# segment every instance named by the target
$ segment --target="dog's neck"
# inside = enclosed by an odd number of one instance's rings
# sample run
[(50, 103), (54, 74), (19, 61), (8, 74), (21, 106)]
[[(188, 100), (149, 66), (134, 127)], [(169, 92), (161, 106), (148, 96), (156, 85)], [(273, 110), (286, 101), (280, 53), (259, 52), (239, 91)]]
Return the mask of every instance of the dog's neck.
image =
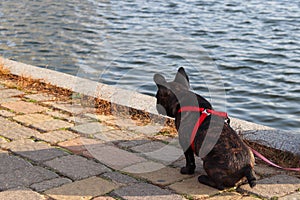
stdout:
[(180, 109), (180, 108), (190, 106), (195, 107), (199, 107), (207, 109), (212, 109), (212, 107), (210, 103), (204, 98), (199, 95), (196, 94), (190, 91), (189, 92), (184, 94), (180, 96), (177, 97), (179, 97), (176, 102), (176, 108), (175, 106), (173, 113), (175, 117)]

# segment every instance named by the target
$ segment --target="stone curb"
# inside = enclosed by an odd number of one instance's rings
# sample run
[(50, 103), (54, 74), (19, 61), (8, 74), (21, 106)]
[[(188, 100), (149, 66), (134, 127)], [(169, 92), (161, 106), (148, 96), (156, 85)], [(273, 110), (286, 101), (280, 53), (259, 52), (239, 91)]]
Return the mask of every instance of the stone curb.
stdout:
[[(14, 61), (0, 57), (0, 63), (4, 64), (12, 74), (20, 76), (30, 77), (34, 79), (39, 79), (47, 83), (85, 95), (98, 98), (127, 108), (131, 108), (149, 113), (154, 115), (158, 115), (155, 107), (156, 99), (150, 96), (104, 84), (86, 79), (55, 71), (26, 64)], [(233, 128), (239, 130), (244, 138), (250, 141), (265, 145), (269, 147), (285, 151), (288, 151), (296, 155), (300, 155), (300, 133), (298, 134), (291, 133), (287, 131), (273, 129), (273, 128), (257, 124), (234, 118), (232, 118), (231, 121)]]

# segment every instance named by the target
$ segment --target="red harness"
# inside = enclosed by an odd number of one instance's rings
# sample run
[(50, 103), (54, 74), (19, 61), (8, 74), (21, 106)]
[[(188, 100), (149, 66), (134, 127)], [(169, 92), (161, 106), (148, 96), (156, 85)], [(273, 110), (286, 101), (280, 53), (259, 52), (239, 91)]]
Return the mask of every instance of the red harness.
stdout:
[(186, 107), (181, 107), (178, 112), (178, 113), (185, 112), (197, 112), (201, 113), (201, 114), (196, 123), (194, 127), (191, 135), (190, 140), (191, 147), (194, 152), (196, 152), (195, 149), (195, 145), (194, 141), (198, 130), (199, 128), (202, 124), (206, 118), (206, 117), (210, 115), (214, 115), (225, 118), (226, 119), (229, 121), (228, 114), (225, 112), (221, 112), (210, 109), (200, 108), (202, 107), (188, 106), (184, 106)]
[[(186, 106), (179, 109), (178, 113), (185, 112), (197, 112), (201, 113), (201, 114), (195, 125), (193, 129), (192, 134), (190, 138), (190, 142), (192, 150), (195, 152), (195, 147), (194, 140), (196, 136), (197, 132), (199, 128), (202, 124), (206, 117), (210, 115), (214, 115), (225, 118), (226, 119), (228, 124), (229, 124), (229, 120), (228, 116), (226, 112), (221, 112), (209, 109), (202, 108), (193, 106)], [(272, 162), (266, 158), (258, 152), (253, 149), (251, 149), (254, 154), (261, 159), (267, 163), (271, 165), (280, 169), (294, 171), (299, 171), (300, 173), (300, 168), (285, 168), (277, 165)]]

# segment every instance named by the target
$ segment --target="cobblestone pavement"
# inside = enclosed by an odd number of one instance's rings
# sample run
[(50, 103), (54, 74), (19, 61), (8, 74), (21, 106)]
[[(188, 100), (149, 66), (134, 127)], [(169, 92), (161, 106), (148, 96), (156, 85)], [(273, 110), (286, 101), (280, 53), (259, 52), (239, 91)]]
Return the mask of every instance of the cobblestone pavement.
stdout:
[(88, 199), (101, 200), (124, 199), (134, 200), (143, 199), (151, 200), (162, 199), (200, 199), (223, 200), (282, 199), (295, 200), (300, 199), (300, 174), (284, 172), (258, 163), (255, 168), (259, 180), (257, 186), (252, 189), (247, 185), (223, 191), (198, 183), (197, 176), (204, 173), (199, 158), (195, 175), (180, 175), (179, 170), (184, 163), (182, 152), (178, 145), (178, 140), (156, 134), (161, 127), (159, 124), (147, 124), (139, 125), (134, 120), (121, 118), (113, 115), (97, 115), (94, 109), (83, 107), (76, 99), (65, 102), (56, 101), (53, 95), (34, 92), (24, 92), (13, 87), (9, 87), (0, 81), (0, 195), (0, 199), (38, 200), (43, 199), (55, 199), (59, 200), (68, 199)]

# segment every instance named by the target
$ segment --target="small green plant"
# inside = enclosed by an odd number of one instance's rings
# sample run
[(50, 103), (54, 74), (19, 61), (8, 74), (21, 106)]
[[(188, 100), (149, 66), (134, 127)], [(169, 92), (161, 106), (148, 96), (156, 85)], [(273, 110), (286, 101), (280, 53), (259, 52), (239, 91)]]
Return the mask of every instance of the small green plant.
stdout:
[(5, 141), (10, 142), (10, 139), (6, 138), (2, 136), (0, 136), (0, 139), (3, 139)]
[(57, 130), (64, 131), (69, 130), (69, 128), (63, 127), (64, 128), (60, 128)]
[(39, 102), (38, 101), (33, 99), (25, 99), (26, 102), (35, 103)]
[(81, 99), (82, 97), (83, 96), (79, 93), (72, 93), (71, 98), (74, 99)]
[(170, 132), (168, 131), (162, 131), (156, 134), (157, 135), (167, 136), (170, 135)]
[(194, 200), (195, 198), (190, 195), (184, 195), (185, 198), (189, 200)]
[(65, 152), (72, 155), (73, 154), (75, 153), (73, 152), (72, 151), (65, 148), (60, 147), (56, 146), (55, 148)]

